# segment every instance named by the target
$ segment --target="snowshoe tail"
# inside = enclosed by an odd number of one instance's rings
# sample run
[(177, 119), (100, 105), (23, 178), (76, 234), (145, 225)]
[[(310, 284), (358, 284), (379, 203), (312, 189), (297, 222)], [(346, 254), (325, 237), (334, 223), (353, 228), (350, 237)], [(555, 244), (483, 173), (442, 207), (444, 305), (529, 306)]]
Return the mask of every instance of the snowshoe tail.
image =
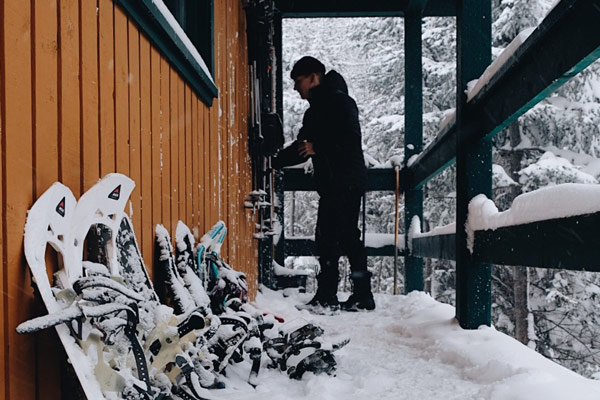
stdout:
[[(107, 175), (82, 195), (77, 204), (73, 221), (73, 236), (76, 250), (73, 255), (74, 261), (69, 272), (72, 282), (82, 276), (83, 247), (89, 231), (95, 225), (105, 226), (111, 232), (106, 249), (116, 249), (116, 234), (119, 230), (122, 218), (125, 214), (124, 209), (130, 195), (136, 184), (129, 178), (121, 174), (113, 173)], [(118, 262), (114, 251), (106, 256), (111, 275), (119, 276)]]
[(156, 238), (156, 250), (157, 266), (161, 273), (165, 287), (160, 293), (165, 296), (163, 303), (169, 298), (170, 302), (177, 314), (182, 314), (193, 311), (196, 307), (196, 303), (187, 289), (180, 275), (175, 263), (172, 245), (170, 236), (164, 225), (157, 225), (155, 230)]
[[(64, 309), (53, 293), (47, 273), (47, 268), (45, 257), (47, 245), (51, 245), (62, 259), (65, 270), (60, 270), (55, 276), (60, 281), (59, 286), (67, 290), (70, 285), (68, 273), (66, 267), (71, 262), (73, 249), (70, 245), (72, 241), (71, 230), (76, 203), (75, 198), (69, 188), (60, 183), (55, 183), (37, 199), (29, 211), (25, 227), (24, 244), (25, 256), (36, 286), (49, 313), (59, 313)], [(55, 325), (55, 328), (87, 398), (94, 399), (105, 399), (98, 381), (92, 378), (94, 374), (94, 367), (65, 324)]]
[(175, 240), (176, 245), (175, 250), (175, 257), (178, 270), (188, 291), (193, 298), (197, 306), (201, 307), (209, 307), (210, 303), (210, 299), (206, 292), (203, 280), (198, 276), (197, 272), (199, 269), (196, 263), (196, 257), (194, 257), (194, 238), (188, 227), (181, 221), (179, 221), (176, 229)]

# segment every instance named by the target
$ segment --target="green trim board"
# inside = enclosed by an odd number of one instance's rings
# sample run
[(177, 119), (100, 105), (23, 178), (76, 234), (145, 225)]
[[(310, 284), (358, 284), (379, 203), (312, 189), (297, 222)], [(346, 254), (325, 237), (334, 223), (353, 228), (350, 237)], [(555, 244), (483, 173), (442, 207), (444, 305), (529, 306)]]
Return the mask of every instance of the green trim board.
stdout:
[[(600, 57), (600, 0), (562, 0), (551, 12), (505, 65), (501, 67), (490, 81), (464, 108), (463, 123), (461, 131), (461, 142), (474, 142), (485, 136), (491, 137), (507, 126), (528, 110), (594, 61)], [(454, 163), (457, 150), (456, 139), (458, 134), (455, 124), (445, 128), (411, 165), (402, 171), (407, 185), (413, 187), (420, 187), (447, 167)]]
[(178, 32), (174, 29), (158, 7), (152, 0), (114, 0), (117, 4), (121, 6), (132, 20), (137, 24), (140, 29), (167, 59), (205, 104), (211, 106), (214, 98), (218, 97), (218, 90), (211, 76), (199, 62), (190, 50)]

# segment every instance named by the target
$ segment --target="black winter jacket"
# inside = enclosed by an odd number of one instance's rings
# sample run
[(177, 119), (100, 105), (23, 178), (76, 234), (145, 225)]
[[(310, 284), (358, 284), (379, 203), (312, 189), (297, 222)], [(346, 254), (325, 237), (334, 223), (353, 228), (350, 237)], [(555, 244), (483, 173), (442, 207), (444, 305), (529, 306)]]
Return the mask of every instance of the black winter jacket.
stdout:
[(335, 71), (331, 71), (325, 75), (321, 84), (311, 89), (309, 100), (310, 108), (305, 112), (302, 125), (296, 141), (290, 146), (282, 150), (273, 161), (274, 168), (298, 164), (307, 160), (297, 154), (297, 146), (303, 141), (311, 142), (316, 154), (312, 157), (316, 187), (319, 194), (338, 193), (350, 190), (364, 191), (366, 184), (366, 170), (362, 148), (361, 131), (356, 103), (348, 94), (347, 86), (342, 76)]

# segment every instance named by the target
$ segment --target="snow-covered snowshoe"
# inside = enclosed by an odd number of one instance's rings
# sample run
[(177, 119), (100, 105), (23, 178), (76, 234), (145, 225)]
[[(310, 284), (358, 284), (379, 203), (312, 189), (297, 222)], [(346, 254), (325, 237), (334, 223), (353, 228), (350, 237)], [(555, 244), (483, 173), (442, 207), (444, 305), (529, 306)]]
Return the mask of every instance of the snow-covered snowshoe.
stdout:
[(175, 237), (175, 257), (177, 269), (183, 281), (186, 288), (194, 300), (197, 306), (210, 307), (210, 300), (204, 286), (204, 282), (198, 273), (199, 269), (196, 263), (194, 238), (189, 228), (180, 220), (177, 225)]
[(200, 240), (196, 250), (196, 263), (197, 273), (203, 283), (205, 289), (208, 285), (209, 278), (208, 271), (209, 267), (205, 259), (206, 254), (212, 253), (214, 256), (218, 256), (227, 231), (224, 221), (217, 221), (209, 231), (204, 234)]
[[(91, 261), (106, 265), (112, 278), (120, 280), (129, 288), (142, 296), (145, 300), (139, 303), (140, 322), (138, 332), (147, 351), (151, 345), (158, 354), (148, 353), (152, 363), (151, 378), (165, 390), (177, 390), (178, 381), (177, 376), (181, 371), (179, 367), (183, 359), (193, 366), (193, 361), (186, 355), (187, 347), (193, 347), (197, 330), (188, 331), (184, 337), (180, 337), (180, 325), (189, 317), (189, 313), (166, 319), (166, 324), (157, 330), (161, 317), (158, 311), (162, 309), (159, 300), (144, 264), (130, 219), (123, 210), (134, 187), (133, 181), (127, 177), (119, 174), (109, 174), (85, 193), (81, 198), (77, 206), (77, 211), (81, 214), (77, 221), (78, 231), (77, 240), (80, 244), (87, 242), (87, 254)], [(177, 355), (183, 356), (179, 363), (174, 362)], [(192, 379), (182, 380), (191, 385)], [(172, 346), (161, 346), (167, 342)], [(203, 323), (202, 331), (208, 323)], [(198, 380), (194, 375), (194, 383)]]
[(322, 339), (323, 329), (311, 323), (301, 320), (296, 320), (284, 325), (280, 329), (278, 337), (272, 338), (265, 342), (265, 350), (277, 368), (287, 373), (291, 379), (301, 379), (305, 372), (312, 372), (316, 374), (324, 373), (331, 374), (335, 371), (336, 361), (333, 352), (346, 345), (350, 341), (346, 339), (334, 344), (327, 343)]
[[(24, 241), (26, 257), (39, 292), (50, 314), (19, 325), (17, 331), (30, 332), (51, 327), (55, 327), (87, 397), (103, 399), (105, 392), (119, 392), (124, 399), (128, 390), (144, 398), (153, 398), (153, 391), (150, 385), (145, 357), (135, 334), (135, 329), (138, 319), (136, 302), (141, 300), (140, 296), (119, 284), (104, 277), (84, 277), (81, 259), (77, 257), (78, 244), (74, 230), (76, 219), (76, 201), (70, 190), (60, 183), (55, 183), (36, 202), (29, 211)], [(48, 243), (54, 248), (61, 259), (59, 263), (63, 268), (54, 275), (55, 281), (52, 287), (49, 281), (44, 257)], [(116, 349), (126, 342), (134, 358), (137, 377), (131, 374), (131, 368), (126, 368), (128, 353)], [(111, 367), (104, 361), (106, 356), (111, 357)], [(95, 347), (95, 353), (91, 353), (91, 347)]]
[(213, 252), (205, 254), (205, 261), (208, 268), (209, 279), (207, 289), (211, 302), (211, 308), (215, 314), (219, 314), (225, 311), (227, 302), (231, 299), (238, 299), (243, 303), (247, 302), (248, 290), (245, 274), (235, 270)]

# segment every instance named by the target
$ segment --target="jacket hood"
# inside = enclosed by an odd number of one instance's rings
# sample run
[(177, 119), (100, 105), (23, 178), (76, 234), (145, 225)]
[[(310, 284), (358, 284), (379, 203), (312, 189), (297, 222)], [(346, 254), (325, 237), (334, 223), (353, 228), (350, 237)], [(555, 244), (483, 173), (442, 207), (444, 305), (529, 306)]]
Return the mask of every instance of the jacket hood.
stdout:
[(348, 93), (348, 88), (346, 83), (344, 79), (341, 74), (334, 70), (330, 70), (323, 78), (322, 85), (334, 90), (338, 90), (342, 92), (347, 95)]

